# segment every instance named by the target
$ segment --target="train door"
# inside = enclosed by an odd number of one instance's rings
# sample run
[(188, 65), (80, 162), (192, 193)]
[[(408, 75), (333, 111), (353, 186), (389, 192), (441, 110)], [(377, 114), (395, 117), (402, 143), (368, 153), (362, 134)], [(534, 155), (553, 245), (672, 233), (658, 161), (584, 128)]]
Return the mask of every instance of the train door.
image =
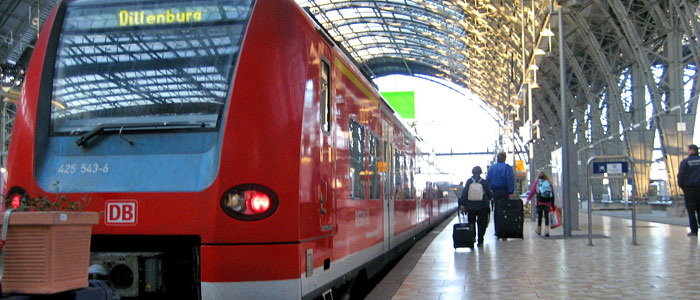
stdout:
[(324, 57), (321, 61), (320, 106), (321, 125), (320, 132), (321, 154), (320, 161), (319, 188), (320, 222), (321, 230), (330, 232), (333, 228), (334, 195), (335, 161), (335, 150), (333, 123), (334, 118), (333, 113), (334, 104), (331, 85), (332, 84), (330, 60), (324, 58), (330, 56), (330, 48), (323, 43), (323, 51)]
[(383, 119), (382, 120), (382, 133), (383, 139), (382, 143), (383, 149), (382, 166), (383, 178), (383, 185), (384, 189), (383, 194), (383, 237), (384, 253), (388, 252), (391, 248), (391, 244), (390, 242), (394, 231), (393, 212), (394, 211), (393, 192), (394, 181), (393, 176), (393, 149), (392, 145), (393, 137), (393, 127), (390, 123)]

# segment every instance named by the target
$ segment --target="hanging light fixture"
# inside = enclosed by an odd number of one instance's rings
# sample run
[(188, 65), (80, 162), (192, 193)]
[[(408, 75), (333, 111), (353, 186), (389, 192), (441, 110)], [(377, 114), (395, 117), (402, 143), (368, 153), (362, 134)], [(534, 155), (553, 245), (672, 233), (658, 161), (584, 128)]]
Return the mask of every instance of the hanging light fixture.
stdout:
[[(540, 36), (547, 37), (548, 39), (549, 52), (551, 52), (551, 39), (554, 35), (554, 34), (549, 27), (543, 29), (540, 34), (542, 35)], [(550, 25), (551, 27), (551, 22)]]
[(550, 30), (552, 29), (546, 28), (542, 30), (541, 35), (545, 37), (550, 37), (550, 38), (554, 36), (554, 33)]
[(533, 71), (533, 79), (529, 84), (530, 89), (534, 89), (539, 88), (539, 84), (537, 83), (536, 76), (536, 71)]

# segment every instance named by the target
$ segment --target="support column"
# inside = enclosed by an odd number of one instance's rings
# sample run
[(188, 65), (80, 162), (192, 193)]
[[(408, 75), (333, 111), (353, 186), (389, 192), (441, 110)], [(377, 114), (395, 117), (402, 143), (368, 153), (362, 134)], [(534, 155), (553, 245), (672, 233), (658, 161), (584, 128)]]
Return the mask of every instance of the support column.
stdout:
[[(638, 64), (631, 67), (632, 91), (632, 107), (631, 118), (634, 130), (627, 134), (627, 141), (629, 156), (634, 162), (634, 189), (633, 197), (638, 204), (637, 209), (639, 213), (651, 213), (651, 209), (647, 204), (651, 167), (653, 160), (654, 130), (649, 130), (646, 122), (648, 118), (646, 114), (646, 87), (644, 81), (642, 72)], [(653, 201), (657, 199), (650, 199)]]
[[(593, 202), (603, 200), (603, 194), (608, 194), (603, 186), (602, 179), (600, 179), (591, 181), (592, 188)], [(592, 141), (597, 141), (601, 140), (605, 136), (604, 131), (601, 120), (598, 118), (592, 118)], [(593, 148), (586, 152), (588, 156), (586, 158), (583, 163), (587, 163), (588, 159), (593, 156), (598, 155), (605, 155), (605, 149), (604, 147), (605, 143), (599, 143), (595, 145), (594, 144)], [(593, 107), (592, 109), (600, 109), (597, 107)]]
[(558, 15), (559, 60), (560, 76), (560, 84), (561, 124), (562, 134), (561, 138), (562, 150), (562, 167), (563, 197), (563, 235), (569, 238), (572, 234), (572, 217), (574, 216), (572, 207), (573, 201), (570, 192), (572, 188), (569, 186), (570, 178), (575, 174), (570, 172), (571, 170), (570, 166), (571, 156), (569, 149), (569, 135), (571, 135), (569, 129), (570, 125), (568, 120), (569, 112), (567, 97), (567, 90), (566, 67), (564, 41), (565, 43), (563, 13), (563, 8), (559, 6)]
[[(578, 127), (577, 130), (577, 143), (575, 147), (578, 150), (574, 158), (578, 167), (577, 169), (576, 182), (577, 186), (582, 187), (586, 187), (586, 170), (585, 165), (587, 161), (587, 153), (586, 148), (589, 144), (586, 138), (586, 132), (588, 125), (585, 121), (586, 115), (582, 113), (577, 118)], [(581, 203), (585, 203), (591, 195), (588, 195), (587, 189), (580, 188), (578, 191), (578, 199)], [(579, 109), (585, 111), (585, 107)]]
[[(613, 139), (605, 142), (606, 146), (606, 151), (605, 155), (623, 155), (623, 141), (620, 140), (620, 116), (621, 112), (618, 105), (613, 105), (613, 102), (617, 101), (621, 101), (621, 99), (615, 99), (609, 92), (606, 96), (607, 109), (608, 129), (607, 135)], [(610, 196), (614, 203), (619, 203), (624, 199), (623, 190), (623, 182), (620, 180), (613, 180), (609, 182), (611, 196)]]
[[(535, 134), (533, 130), (534, 117), (533, 110), (533, 98), (532, 87), (528, 84), (528, 100), (527, 108), (528, 112), (529, 128), (528, 127), (529, 132), (530, 140), (527, 147), (528, 153), (528, 163), (529, 167), (528, 174), (528, 184), (522, 189), (529, 192), (531, 186), (535, 180), (536, 174), (536, 168), (537, 166), (534, 162), (534, 156)], [(535, 221), (535, 210), (536, 204), (534, 203), (530, 205), (531, 209), (530, 217), (531, 221)]]
[[(663, 115), (658, 118), (660, 122), (659, 127), (663, 133), (661, 143), (662, 141), (665, 150), (664, 154), (670, 192), (672, 197), (678, 202), (682, 203), (682, 192), (677, 184), (677, 178), (678, 168), (681, 160), (687, 156), (687, 145), (692, 143), (693, 137), (693, 127), (688, 125), (694, 124), (695, 118), (695, 114), (686, 114), (687, 110), (684, 102), (683, 78), (684, 66), (682, 62), (682, 33), (678, 27), (678, 19), (672, 17), (670, 20), (674, 26), (667, 36), (666, 45), (666, 55), (669, 61), (665, 66), (666, 75), (665, 80), (669, 90), (666, 94), (666, 102), (668, 114)], [(679, 132), (676, 125), (680, 122), (686, 122), (685, 132)]]

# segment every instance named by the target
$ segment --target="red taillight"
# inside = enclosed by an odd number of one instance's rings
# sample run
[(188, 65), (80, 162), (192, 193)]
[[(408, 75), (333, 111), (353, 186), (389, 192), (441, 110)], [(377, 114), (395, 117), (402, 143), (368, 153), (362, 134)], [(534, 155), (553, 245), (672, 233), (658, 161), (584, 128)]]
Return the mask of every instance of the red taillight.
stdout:
[(22, 195), (18, 194), (16, 194), (12, 196), (11, 201), (11, 205), (13, 209), (17, 209), (20, 206), (21, 202)]
[(245, 184), (233, 188), (227, 191), (223, 196), (221, 200), (221, 206), (225, 213), (237, 219), (248, 221), (260, 220), (270, 216), (276, 211), (278, 204), (278, 200), (276, 194), (270, 189), (261, 185), (251, 184)]
[(27, 193), (23, 188), (15, 186), (15, 187), (10, 188), (7, 194), (7, 198), (3, 204), (6, 208), (16, 209), (19, 208), (22, 204), (22, 200), (26, 197), (28, 197)]
[(257, 192), (253, 194), (253, 195), (249, 200), (249, 204), (252, 211), (258, 214), (263, 213), (269, 209), (270, 205), (270, 199), (266, 194), (259, 192)]

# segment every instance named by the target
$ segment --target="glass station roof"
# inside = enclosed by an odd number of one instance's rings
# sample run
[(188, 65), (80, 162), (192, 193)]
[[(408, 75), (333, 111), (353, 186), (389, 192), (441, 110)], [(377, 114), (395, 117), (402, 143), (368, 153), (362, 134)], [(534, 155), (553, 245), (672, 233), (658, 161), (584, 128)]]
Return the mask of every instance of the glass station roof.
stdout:
[(464, 1), (400, 0), (352, 1), (340, 0), (296, 0), (303, 7), (308, 9), (337, 42), (342, 45), (372, 78), (392, 74), (416, 75), (421, 74), (438, 77), (455, 83), (473, 92), (502, 113), (506, 111), (511, 94), (516, 92), (522, 83), (524, 66), (523, 61), (528, 61), (532, 55), (530, 50), (523, 50), (523, 45), (530, 45), (539, 40), (540, 30), (547, 18), (548, 1), (488, 1), (472, 0)]

